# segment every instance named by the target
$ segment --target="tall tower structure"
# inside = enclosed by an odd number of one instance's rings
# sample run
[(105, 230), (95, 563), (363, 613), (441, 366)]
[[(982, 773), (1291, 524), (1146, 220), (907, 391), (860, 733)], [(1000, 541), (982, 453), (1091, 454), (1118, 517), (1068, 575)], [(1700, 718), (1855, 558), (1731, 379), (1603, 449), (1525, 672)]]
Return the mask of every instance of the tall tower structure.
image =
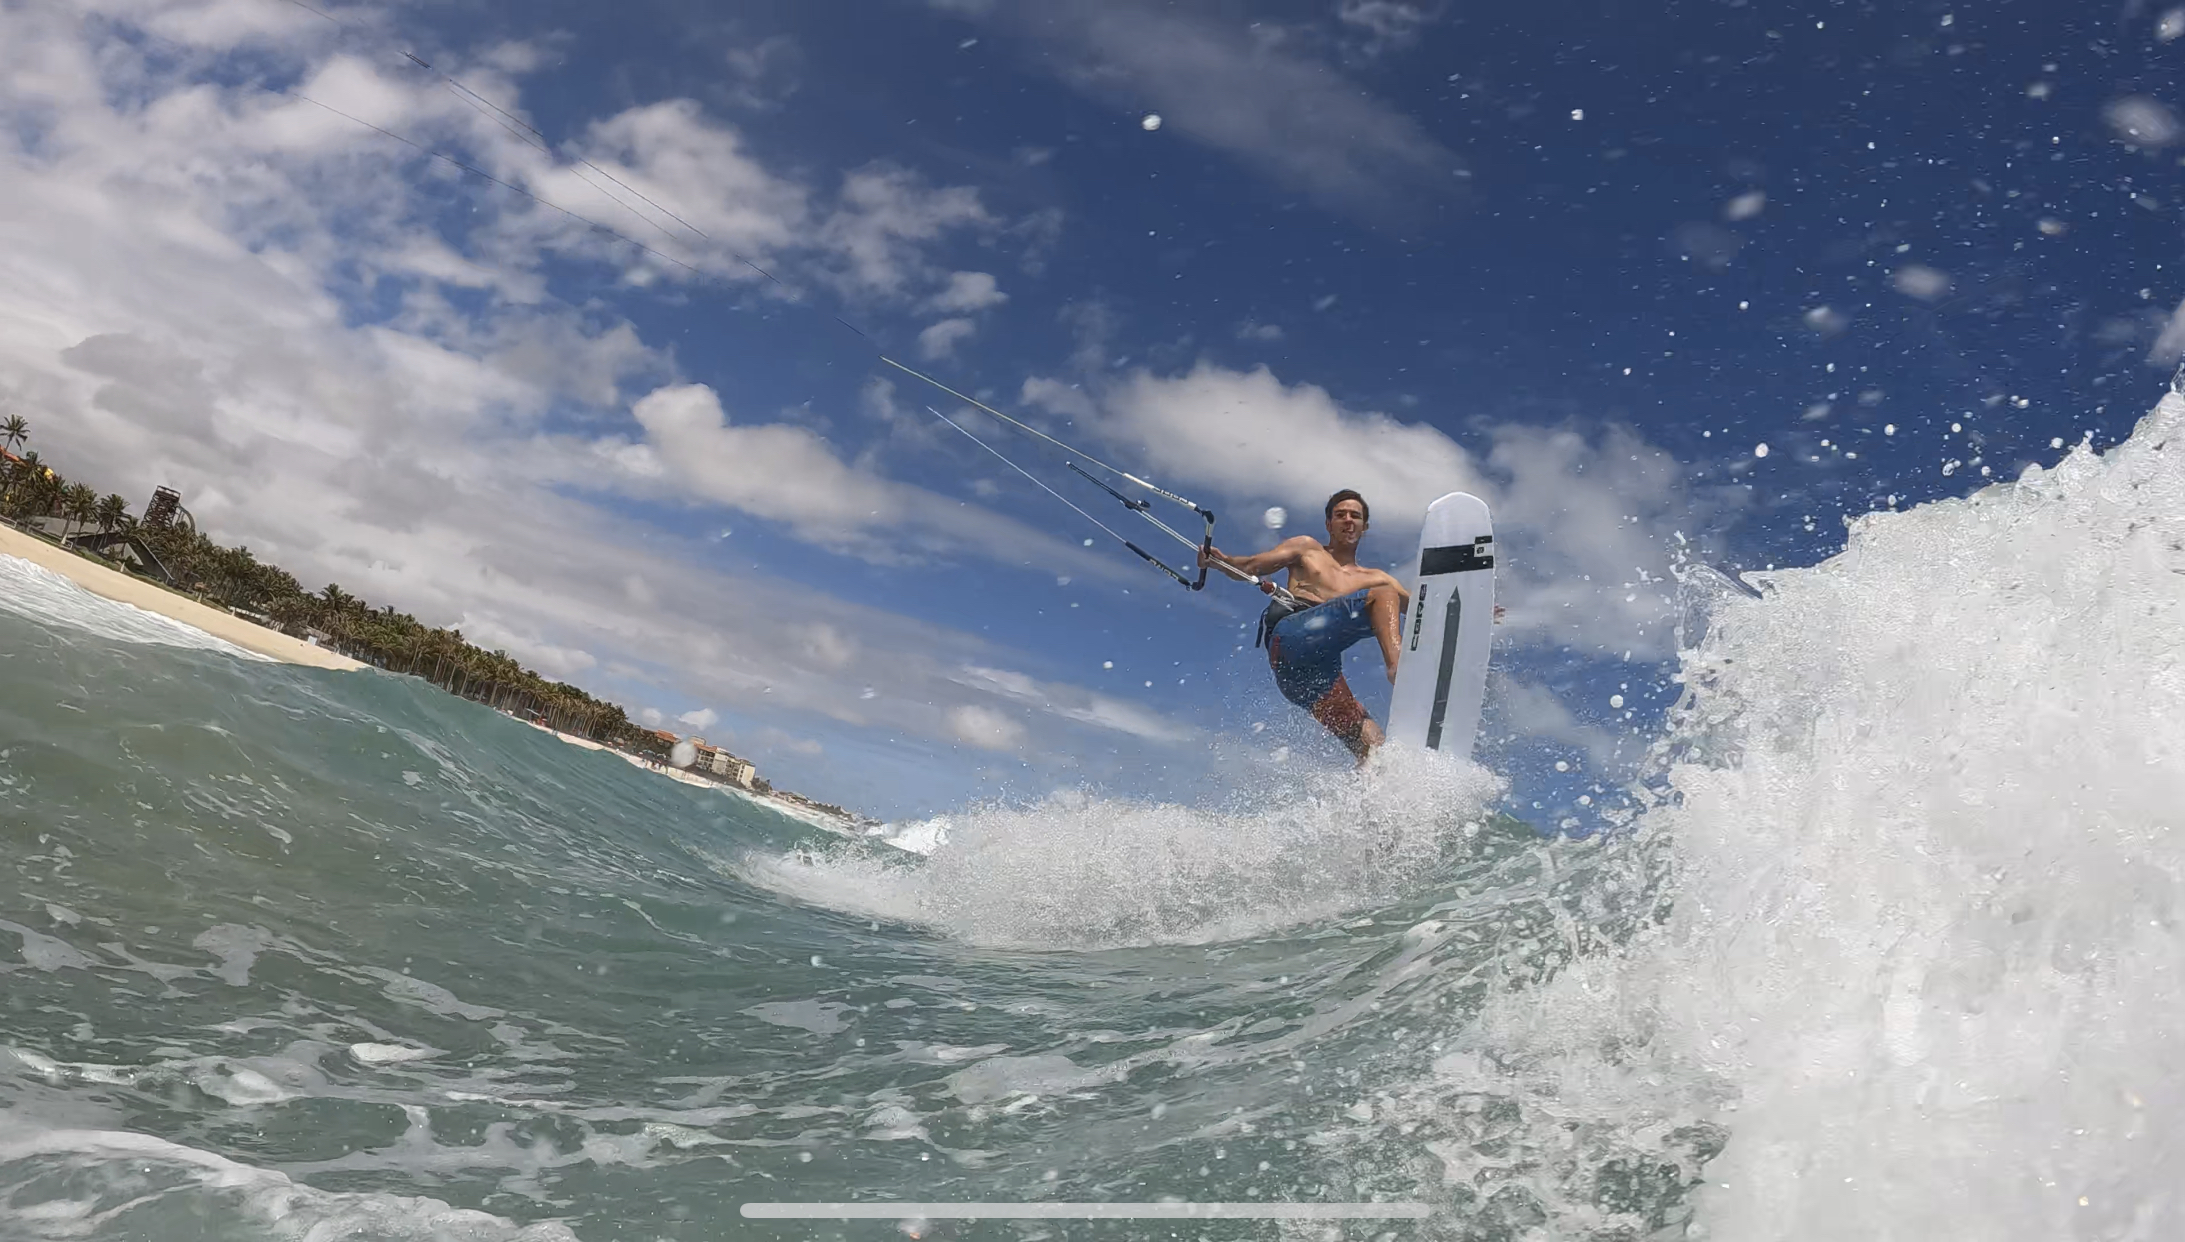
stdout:
[(150, 528), (163, 530), (171, 526), (180, 507), (179, 494), (172, 488), (162, 486), (157, 488), (144, 513), (142, 524)]

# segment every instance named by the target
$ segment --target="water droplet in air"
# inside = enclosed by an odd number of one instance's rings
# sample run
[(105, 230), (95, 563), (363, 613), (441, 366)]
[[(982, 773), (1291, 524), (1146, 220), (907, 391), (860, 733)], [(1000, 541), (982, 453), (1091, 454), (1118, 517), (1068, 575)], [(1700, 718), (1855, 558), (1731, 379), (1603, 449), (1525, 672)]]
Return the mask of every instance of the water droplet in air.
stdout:
[(1141, 123), (1142, 129), (1148, 132), (1157, 131), (1164, 121), (1158, 113), (1149, 113), (1142, 118)]
[(1288, 514), (1285, 509), (1279, 506), (1267, 508), (1263, 516), (1264, 524), (1270, 529), (1281, 529), (1286, 523)]

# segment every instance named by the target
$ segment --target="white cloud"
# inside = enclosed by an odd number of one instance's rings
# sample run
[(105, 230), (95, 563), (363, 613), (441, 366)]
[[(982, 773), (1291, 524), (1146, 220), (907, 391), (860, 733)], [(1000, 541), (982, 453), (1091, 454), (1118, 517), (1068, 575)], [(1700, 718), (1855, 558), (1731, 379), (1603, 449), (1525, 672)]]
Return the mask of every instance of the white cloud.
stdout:
[(824, 744), (816, 740), (791, 734), (778, 728), (768, 727), (760, 735), (761, 745), (774, 752), (784, 752), (807, 757), (817, 757), (825, 752)]
[(1494, 678), (1489, 697), (1503, 724), (1518, 736), (1536, 741), (1557, 742), (1583, 752), (1591, 771), (1599, 776), (1617, 770), (1617, 736), (1612, 731), (1582, 722), (1552, 690), (1498, 674)]
[(952, 356), (958, 343), (976, 334), (976, 325), (971, 319), (958, 317), (939, 321), (921, 331), (918, 338), (921, 355), (929, 360)]
[[(632, 702), (694, 701), (916, 740), (1016, 736), (1063, 755), (1085, 723), (965, 682), (960, 669), (1017, 659), (988, 640), (766, 577), (716, 571), (715, 519), (662, 530), (570, 498), (569, 489), (615, 484), (691, 502), (712, 493), (801, 533), (903, 558), (962, 552), (1086, 573), (1126, 573), (1110, 559), (847, 463), (808, 428), (730, 424), (709, 391), (676, 383), (674, 357), (600, 302), (579, 308), (552, 297), (540, 272), (549, 252), (598, 259), (633, 280), (658, 264), (526, 201), (420, 161), (412, 150), (299, 100), (259, 88), (262, 64), (282, 65), (326, 98), (584, 210), (612, 206), (600, 191), (419, 76), (405, 80), (345, 55), (336, 29), (289, 6), (167, 0), (86, 22), (77, 8), (0, 6), (0, 394), (31, 418), (40, 451), (72, 477), (141, 501), (171, 483), (213, 538), (245, 545), (314, 586), (328, 582), (502, 647), (531, 665)], [(987, 219), (974, 194), (898, 176), (854, 173), (840, 202), (759, 165), (732, 130), (682, 102), (619, 113), (577, 131), (587, 156), (717, 237), (802, 267), (917, 300), (952, 282), (927, 249)], [(645, 415), (678, 447), (542, 430), (546, 423), (612, 426), (647, 392)], [(521, 50), (500, 49), (462, 72), (467, 82), (516, 111)], [(128, 24), (142, 15), (167, 37), (203, 40), (204, 57), (142, 42)], [(697, 242), (684, 254), (727, 277), (758, 279)], [(953, 712), (1008, 703), (1017, 733)], [(726, 445), (801, 489), (705, 455)], [(845, 483), (864, 512), (812, 498)], [(217, 58), (250, 47), (250, 73)], [(359, 272), (383, 283), (354, 303)]]
[(967, 187), (930, 188), (913, 172), (884, 165), (872, 165), (845, 176), (835, 209), (818, 227), (818, 237), (835, 259), (835, 284), (853, 295), (896, 296), (914, 281), (931, 282), (939, 274), (920, 257), (922, 246), (958, 229), (991, 228), (998, 223), (981, 204), (975, 191)]
[(1284, 330), (1278, 325), (1246, 321), (1237, 326), (1236, 334), (1239, 340), (1271, 342), (1283, 340)]
[(988, 273), (959, 271), (950, 274), (948, 286), (928, 301), (929, 308), (946, 313), (972, 312), (1000, 305), (1008, 301), (1008, 295), (1000, 291), (995, 277)]
[[(1203, 363), (1176, 377), (1138, 371), (1091, 397), (1052, 380), (1027, 385), (1026, 397), (1058, 411), (1097, 401), (1099, 417), (1077, 422), (1108, 437), (1166, 486), (1214, 494), (1230, 514), (1256, 514), (1272, 504), (1315, 516), (1334, 490), (1354, 487), (1367, 497), (1374, 520), (1364, 559), (1408, 574), (1415, 559), (1419, 516), (1430, 501), (1450, 491), (1468, 491), (1488, 501), (1497, 521), (1498, 595), (1508, 607), (1505, 634), (1660, 655), (1669, 636), (1661, 624), (1669, 529), (1695, 505), (1677, 462), (1627, 430), (1611, 427), (1590, 433), (1503, 423), (1479, 432), (1477, 449), (1469, 449), (1438, 428), (1344, 407), (1317, 385), (1285, 385), (1266, 366), (1243, 372)], [(1248, 551), (1261, 532), (1233, 521), (1224, 527), (1232, 551)]]
[(1268, 496), (1300, 511), (1318, 512), (1328, 493), (1350, 486), (1365, 492), (1378, 515), (1408, 520), (1439, 495), (1454, 490), (1483, 491), (1487, 486), (1467, 452), (1438, 429), (1422, 424), (1406, 424), (1377, 413), (1354, 414), (1340, 407), (1327, 391), (1311, 384), (1285, 385), (1265, 366), (1244, 373), (1204, 363), (1177, 377), (1162, 377), (1138, 370), (1104, 397), (1110, 432), (1141, 446), (1153, 469), (1220, 488), (1226, 494)]
[[(1406, 113), (1372, 97), (1329, 65), (1285, 46), (1245, 23), (1138, 0), (1020, 0), (983, 6), (978, 16), (1043, 44), (1043, 53), (1030, 63), (1057, 73), (1079, 90), (1137, 113), (1158, 112), (1164, 129), (1240, 157), (1276, 181), (1302, 191), (1334, 209), (1378, 220), (1397, 220), (1450, 193), (1460, 161)], [(1399, 22), (1397, 5), (1365, 4), (1355, 10), (1361, 21)]]
[(949, 710), (946, 718), (955, 738), (966, 745), (989, 750), (1014, 750), (1025, 740), (1025, 730), (1021, 723), (998, 710), (973, 704), (966, 704)]
[(683, 713), (676, 717), (677, 721), (694, 729), (706, 729), (718, 722), (720, 718), (718, 713), (712, 709), (706, 708)]
[(831, 671), (840, 671), (852, 666), (860, 652), (860, 644), (836, 626), (823, 622), (812, 625), (804, 634), (804, 651), (816, 667)]
[(633, 404), (631, 412), (646, 434), (646, 445), (656, 454), (644, 468), (678, 481), (692, 494), (789, 525), (805, 537), (820, 542), (839, 542), (873, 524), (891, 524), (902, 519), (892, 483), (843, 463), (824, 439), (808, 429), (787, 424), (731, 425), (714, 390), (699, 383), (658, 388)]
[(1392, 0), (1341, 0), (1337, 8), (1337, 20), (1370, 36), (1361, 49), (1369, 55), (1409, 46), (1416, 41), (1419, 31), (1433, 20), (1433, 16), (1419, 6)]
[[(542, 196), (618, 228), (635, 239), (692, 262), (713, 277), (734, 280), (762, 280), (738, 256), (757, 256), (763, 266), (777, 252), (808, 244), (812, 192), (769, 172), (746, 152), (743, 137), (731, 127), (710, 118), (693, 101), (676, 99), (630, 109), (589, 126), (575, 150), (628, 188), (628, 192), (579, 165), (551, 166), (544, 154), (524, 145), (508, 153), (522, 162), (503, 166), (511, 173), (523, 170)], [(656, 203), (708, 235), (699, 239), (650, 203)], [(682, 276), (671, 267), (662, 275)], [(565, 228), (583, 228), (564, 219)]]
[(535, 635), (515, 629), (494, 616), (466, 612), (455, 626), (470, 642), (489, 650), (501, 650), (537, 671), (554, 679), (566, 681), (596, 668), (599, 662), (589, 651), (545, 641)]
[(754, 42), (738, 42), (724, 50), (722, 58), (730, 73), (732, 83), (727, 96), (738, 105), (759, 111), (774, 112), (800, 88), (803, 56), (796, 42), (787, 35), (774, 35)]
[(1056, 715), (1088, 725), (1157, 742), (1180, 742), (1197, 736), (1196, 731), (1142, 707), (1070, 685), (1041, 682), (1016, 671), (968, 665), (961, 670), (960, 682), (1021, 703), (1035, 705)]
[[(681, 497), (735, 508), (787, 526), (806, 541), (878, 561), (898, 563), (931, 554), (969, 551), (1008, 564), (1033, 563), (1076, 566), (1078, 572), (1114, 576), (1127, 570), (1109, 558), (1093, 556), (1067, 541), (949, 497), (887, 479), (864, 466), (843, 461), (825, 439), (810, 429), (783, 423), (744, 426), (731, 423), (715, 392), (704, 384), (684, 384), (655, 389), (631, 407), (647, 438), (636, 446), (611, 436), (588, 447), (589, 455), (615, 463), (632, 487), (656, 479)], [(562, 477), (573, 483), (598, 482), (573, 458), (561, 463)]]

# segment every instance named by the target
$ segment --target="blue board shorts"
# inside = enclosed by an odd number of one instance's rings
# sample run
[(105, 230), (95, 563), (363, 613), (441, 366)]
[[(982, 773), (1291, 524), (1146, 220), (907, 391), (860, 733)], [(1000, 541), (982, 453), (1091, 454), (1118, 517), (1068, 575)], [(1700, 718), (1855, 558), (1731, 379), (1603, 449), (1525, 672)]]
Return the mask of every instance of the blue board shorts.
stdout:
[(1278, 688), (1289, 701), (1311, 712), (1343, 677), (1343, 655), (1351, 645), (1374, 636), (1367, 605), (1368, 591), (1364, 589), (1274, 619), (1267, 632), (1266, 643)]

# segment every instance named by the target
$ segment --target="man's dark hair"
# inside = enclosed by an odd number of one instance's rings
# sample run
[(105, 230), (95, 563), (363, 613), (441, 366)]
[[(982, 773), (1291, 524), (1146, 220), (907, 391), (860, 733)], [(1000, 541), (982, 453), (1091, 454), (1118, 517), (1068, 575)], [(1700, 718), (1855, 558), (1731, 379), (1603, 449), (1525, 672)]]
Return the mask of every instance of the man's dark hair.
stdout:
[(1324, 518), (1331, 520), (1334, 508), (1341, 502), (1347, 500), (1354, 500), (1359, 503), (1363, 517), (1370, 523), (1370, 510), (1361, 494), (1353, 489), (1344, 489), (1336, 492), (1329, 497), (1324, 508)]

